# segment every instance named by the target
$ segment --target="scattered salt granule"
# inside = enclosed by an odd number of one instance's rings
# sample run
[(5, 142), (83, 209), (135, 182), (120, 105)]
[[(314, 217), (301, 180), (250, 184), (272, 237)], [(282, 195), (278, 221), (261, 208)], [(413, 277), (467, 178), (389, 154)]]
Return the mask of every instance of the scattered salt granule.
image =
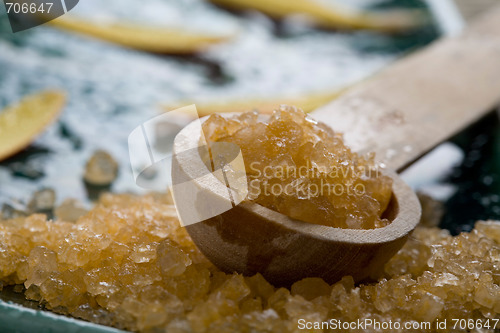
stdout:
[(334, 319), (346, 321), (368, 318), (382, 322), (443, 321), (455, 318), (485, 321), (500, 316), (500, 221), (477, 222), (474, 231), (453, 237), (445, 230), (420, 226), (414, 232), (407, 243), (384, 267), (385, 275), (377, 282), (356, 285), (348, 275), (332, 286), (317, 278), (306, 278), (293, 284), (290, 289), (274, 287), (259, 274), (250, 277), (220, 272), (199, 252), (178, 220), (170, 198), (160, 194), (141, 196), (105, 194), (89, 213), (79, 218), (77, 222), (49, 221), (42, 215), (34, 215), (0, 222), (0, 285), (24, 284), (26, 298), (37, 301), (56, 312), (119, 328), (143, 332), (159, 331), (176, 332), (298, 332), (298, 319), (314, 322)]

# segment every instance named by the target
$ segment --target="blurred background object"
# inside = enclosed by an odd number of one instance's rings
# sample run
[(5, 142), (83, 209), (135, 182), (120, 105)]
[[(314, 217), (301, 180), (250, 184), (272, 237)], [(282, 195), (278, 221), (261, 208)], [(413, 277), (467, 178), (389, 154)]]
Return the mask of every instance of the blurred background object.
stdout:
[(466, 21), (470, 21), (479, 15), (485, 12), (490, 8), (499, 3), (499, 0), (472, 0), (474, 1), (466, 0), (455, 0), (456, 3), (459, 9)]
[(96, 24), (90, 21), (74, 18), (73, 19), (61, 17), (50, 22), (54, 26), (79, 33), (85, 34), (124, 46), (148, 52), (176, 54), (186, 54), (200, 52), (212, 44), (220, 43), (228, 40), (231, 36), (221, 36), (164, 28), (152, 27), (123, 23)]
[(45, 91), (28, 96), (16, 103), (5, 108), (0, 113), (0, 160), (5, 159), (24, 149), (48, 126), (55, 120), (65, 104), (65, 94), (61, 91)]
[(105, 4), (95, 0), (81, 1), (75, 11), (49, 22), (53, 26), (107, 41), (123, 46), (143, 51), (166, 54), (189, 54), (203, 52), (211, 45), (226, 42), (238, 35), (238, 27), (227, 16), (201, 1), (180, 1), (150, 0), (147, 6), (140, 2), (111, 0)]
[[(109, 190), (121, 192), (142, 192), (134, 183), (128, 160), (127, 136), (135, 127), (163, 111), (165, 105), (173, 106), (196, 103), (207, 113), (238, 107), (242, 109), (264, 108), (268, 111), (284, 102), (295, 103), (309, 110), (329, 101), (345, 88), (371, 75), (401, 56), (431, 42), (440, 35), (437, 26), (432, 22), (408, 34), (391, 35), (370, 31), (341, 31), (317, 29), (304, 22), (288, 19), (276, 21), (256, 11), (230, 12), (219, 8), (204, 0), (151, 0), (147, 6), (133, 0), (85, 0), (78, 4), (64, 19), (84, 18), (97, 24), (114, 24), (121, 21), (135, 26), (175, 29), (198, 34), (235, 35), (232, 39), (214, 45), (192, 55), (151, 54), (126, 48), (48, 25), (13, 34), (5, 14), (0, 17), (0, 84), (4, 87), (0, 95), (0, 107), (12, 104), (29, 94), (48, 89), (59, 89), (67, 93), (67, 105), (58, 122), (49, 128), (27, 149), (0, 163), (0, 202), (7, 203), (16, 200), (27, 202), (34, 191), (49, 187), (57, 192), (57, 205), (66, 198), (73, 198), (89, 204), (88, 190), (82, 180), (86, 163), (96, 150), (103, 150), (112, 155), (120, 166), (120, 172)], [(391, 1), (365, 0), (358, 4), (364, 10), (381, 7), (426, 11), (426, 4), (419, 0)]]
[[(280, 104), (293, 105), (299, 107), (305, 112), (309, 112), (331, 101), (342, 94), (348, 88), (344, 88), (333, 92), (309, 94), (304, 95), (296, 94), (299, 96), (289, 97), (260, 98), (246, 99), (227, 99), (221, 102), (207, 103), (196, 103), (199, 116), (206, 116), (214, 113), (243, 112), (255, 109), (262, 113), (272, 113)], [(171, 105), (165, 105), (165, 109), (166, 111), (178, 108), (190, 103), (188, 102)]]
[(253, 9), (258, 10), (274, 18), (281, 19), (289, 16), (296, 15), (304, 16), (305, 20), (309, 20), (314, 24), (324, 28), (341, 29), (367, 29), (390, 33), (402, 33), (419, 28), (428, 22), (425, 11), (416, 9), (390, 9), (375, 11), (350, 5), (348, 2), (338, 1), (304, 0), (296, 0), (292, 1), (282, 0), (210, 0), (216, 4), (235, 9)]

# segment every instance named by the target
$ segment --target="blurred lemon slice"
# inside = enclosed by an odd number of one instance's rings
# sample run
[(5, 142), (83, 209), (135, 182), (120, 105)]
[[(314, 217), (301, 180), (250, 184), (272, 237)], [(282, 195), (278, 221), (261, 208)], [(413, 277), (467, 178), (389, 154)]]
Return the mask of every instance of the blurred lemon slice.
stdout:
[(53, 122), (64, 106), (66, 98), (64, 93), (59, 91), (46, 91), (25, 97), (18, 103), (14, 105), (8, 106), (0, 112), (0, 161), (18, 152), (29, 145), (49, 124)]
[(107, 23), (100, 23), (73, 17), (60, 17), (50, 22), (53, 26), (87, 35), (121, 45), (127, 47), (149, 52), (159, 53), (182, 54), (196, 53), (202, 51), (207, 47), (213, 44), (220, 43), (231, 39), (235, 35), (215, 35), (191, 32), (178, 29), (171, 29), (164, 27), (149, 27), (127, 22)]
[[(292, 98), (279, 98), (268, 99), (264, 98), (258, 99), (236, 99), (213, 103), (195, 103), (199, 116), (204, 116), (216, 113), (237, 112), (243, 112), (253, 110), (257, 110), (262, 113), (272, 113), (272, 111), (278, 108), (281, 104), (294, 105), (300, 108), (306, 112), (309, 112), (337, 98), (345, 89), (334, 92), (313, 94)], [(191, 102), (181, 103), (174, 105), (165, 105), (164, 109), (170, 110), (178, 108), (182, 105), (193, 104), (192, 100)]]
[(239, 9), (249, 8), (258, 10), (270, 16), (277, 18), (281, 18), (289, 15), (300, 14), (305, 14), (320, 26), (327, 28), (362, 29), (374, 30), (391, 33), (406, 31), (424, 25), (428, 20), (423, 11), (407, 9), (389, 10), (377, 12), (324, 4), (320, 2), (311, 0), (209, 0), (215, 4), (232, 8)]

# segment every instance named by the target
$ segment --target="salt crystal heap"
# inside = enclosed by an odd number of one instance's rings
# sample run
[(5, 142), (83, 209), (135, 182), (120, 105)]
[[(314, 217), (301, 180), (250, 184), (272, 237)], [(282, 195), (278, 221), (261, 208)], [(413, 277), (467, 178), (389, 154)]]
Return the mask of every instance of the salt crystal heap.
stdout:
[[(448, 321), (448, 328), (439, 332), (451, 331), (453, 319), (463, 319), (486, 324), (488, 318), (490, 327), (481, 332), (493, 332), (494, 318), (500, 317), (500, 222), (478, 222), (473, 231), (453, 237), (443, 229), (418, 227), (404, 247), (386, 264), (384, 277), (376, 283), (355, 285), (350, 276), (331, 286), (319, 278), (308, 278), (294, 283), (290, 289), (274, 287), (259, 274), (249, 277), (221, 272), (202, 256), (178, 221), (172, 202), (162, 196), (104, 195), (94, 209), (74, 223), (47, 221), (42, 214), (0, 222), (0, 285), (24, 284), (26, 297), (38, 301), (48, 309), (103, 324), (140, 332), (305, 332), (298, 328), (298, 319), (317, 322), (333, 319), (345, 322), (368, 319), (384, 322)], [(413, 330), (425, 332), (437, 332), (434, 326), (428, 330)], [(377, 331), (368, 326), (365, 332)]]
[(215, 142), (230, 142), (236, 144), (241, 150), (245, 164), (249, 190), (248, 199), (266, 207), (302, 221), (342, 228), (361, 229), (385, 227), (390, 221), (381, 217), (389, 202), (392, 194), (392, 181), (389, 177), (381, 175), (372, 155), (368, 158), (361, 157), (345, 146), (341, 134), (335, 132), (327, 126), (311, 119), (305, 115), (303, 111), (292, 107), (283, 106), (263, 122), (258, 120), (258, 112), (247, 112), (227, 119), (219, 115), (212, 115), (203, 123), (203, 131), (208, 143)]

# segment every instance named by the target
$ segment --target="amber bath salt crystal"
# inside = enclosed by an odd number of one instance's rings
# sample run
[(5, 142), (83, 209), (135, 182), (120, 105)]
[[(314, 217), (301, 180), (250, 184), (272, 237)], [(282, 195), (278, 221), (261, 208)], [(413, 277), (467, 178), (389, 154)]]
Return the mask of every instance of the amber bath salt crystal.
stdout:
[(94, 208), (75, 222), (47, 221), (42, 214), (0, 222), (0, 282), (4, 285), (24, 285), (26, 298), (40, 302), (48, 310), (103, 324), (138, 332), (242, 332), (303, 332), (297, 324), (300, 319), (316, 322), (332, 320), (355, 321), (359, 318), (383, 321), (451, 321), (456, 318), (485, 322), (500, 317), (500, 222), (478, 222), (473, 231), (453, 237), (446, 231), (436, 228), (418, 227), (407, 243), (385, 266), (384, 275), (378, 282), (356, 285), (348, 275), (332, 286), (317, 278), (307, 278), (293, 284), (290, 289), (274, 287), (259, 274), (250, 277), (220, 272), (199, 252), (178, 220), (172, 202), (164, 195), (133, 196), (108, 194), (103, 196)]
[(382, 175), (379, 167), (374, 161), (374, 156), (363, 157), (351, 151), (343, 142), (342, 135), (308, 117), (302, 110), (289, 106), (282, 106), (271, 115), (264, 117), (255, 112), (249, 112), (227, 118), (216, 114), (209, 117), (203, 124), (203, 132), (209, 145), (214, 142), (228, 142), (236, 144), (241, 150), (247, 175), (249, 192), (248, 199), (293, 218), (310, 223), (322, 224), (338, 228), (367, 229), (384, 227), (391, 222), (382, 216), (391, 198), (392, 192), (392, 181), (390, 177)]

